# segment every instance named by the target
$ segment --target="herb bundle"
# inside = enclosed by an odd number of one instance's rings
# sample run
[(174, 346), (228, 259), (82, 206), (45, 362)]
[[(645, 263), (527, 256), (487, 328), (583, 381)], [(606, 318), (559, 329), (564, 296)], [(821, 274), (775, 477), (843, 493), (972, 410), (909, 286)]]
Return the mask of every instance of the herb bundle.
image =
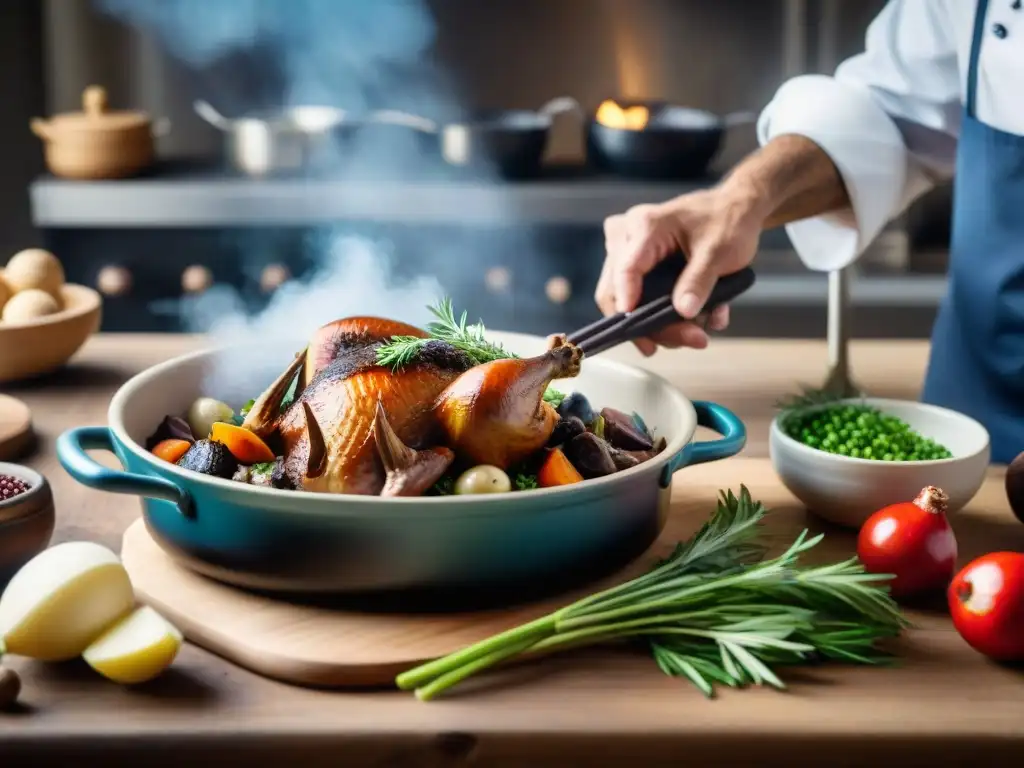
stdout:
[(716, 683), (732, 687), (767, 684), (782, 690), (785, 686), (773, 668), (784, 665), (830, 660), (873, 665), (887, 662), (890, 656), (876, 646), (879, 640), (897, 635), (908, 625), (883, 582), (892, 577), (867, 573), (856, 558), (824, 566), (800, 566), (799, 558), (823, 540), (804, 531), (782, 555), (765, 560), (766, 548), (758, 539), (759, 525), (767, 510), (741, 486), (740, 495), (723, 492), (714, 515), (697, 533), (651, 571), (621, 585), (583, 599), (543, 617), (398, 675), (397, 685), (427, 701), (479, 672), (514, 659), (612, 641), (633, 640), (645, 643), (663, 673), (688, 679), (710, 698)]
[[(437, 319), (427, 324), (426, 329), (428, 336), (424, 338), (409, 336), (393, 336), (377, 349), (377, 364), (397, 370), (412, 362), (429, 342), (439, 340), (447, 343), (464, 353), (475, 366), (501, 359), (519, 358), (499, 344), (488, 341), (485, 336), (485, 329), (482, 323), (468, 324), (465, 310), (457, 319), (450, 299), (445, 298), (438, 305), (427, 308)], [(546, 401), (557, 407), (564, 398), (563, 394), (549, 388), (543, 396)]]

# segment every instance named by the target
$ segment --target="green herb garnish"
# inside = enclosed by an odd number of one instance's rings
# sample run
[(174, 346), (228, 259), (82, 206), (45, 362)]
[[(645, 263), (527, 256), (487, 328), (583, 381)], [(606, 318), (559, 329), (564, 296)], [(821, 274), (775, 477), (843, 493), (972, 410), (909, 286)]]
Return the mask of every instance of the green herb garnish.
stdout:
[(434, 495), (441, 496), (452, 495), (454, 491), (455, 478), (449, 475), (444, 475), (426, 492), (426, 495)]
[(538, 488), (538, 480), (536, 475), (520, 473), (515, 476), (513, 482), (514, 488), (519, 491), (535, 489)]
[(275, 466), (275, 462), (264, 462), (251, 465), (250, 469), (253, 472), (261, 474), (272, 474)]
[[(485, 337), (485, 329), (482, 322), (467, 325), (467, 314), (464, 310), (460, 317), (456, 318), (451, 299), (445, 298), (436, 306), (427, 307), (437, 320), (427, 324), (426, 329), (429, 337), (395, 336), (377, 348), (376, 354), (379, 365), (397, 370), (414, 361), (419, 353), (432, 341), (444, 341), (464, 353), (474, 366), (502, 359), (515, 359), (519, 357), (498, 344), (488, 341)], [(556, 408), (566, 396), (550, 387), (543, 397)]]
[(877, 647), (878, 641), (898, 635), (908, 624), (883, 583), (889, 576), (866, 573), (856, 558), (824, 566), (799, 566), (799, 557), (819, 544), (824, 535), (811, 537), (805, 529), (782, 555), (764, 561), (765, 547), (756, 537), (766, 509), (742, 486), (739, 496), (723, 492), (714, 515), (696, 534), (645, 575), (567, 606), (548, 615), (401, 674), (396, 680), (399, 687), (426, 701), (483, 670), (519, 657), (546, 654), (593, 644), (626, 640), (643, 641), (664, 673), (688, 679), (708, 697), (713, 696), (715, 682), (735, 687), (751, 684), (786, 687), (772, 668), (817, 660), (834, 660), (871, 665), (887, 663), (891, 657)]

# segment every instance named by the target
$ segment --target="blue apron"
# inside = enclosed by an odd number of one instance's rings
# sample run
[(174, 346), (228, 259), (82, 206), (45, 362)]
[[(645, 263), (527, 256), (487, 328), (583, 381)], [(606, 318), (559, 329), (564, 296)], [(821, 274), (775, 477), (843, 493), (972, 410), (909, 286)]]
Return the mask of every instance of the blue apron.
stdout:
[(960, 411), (983, 423), (991, 435), (992, 463), (1009, 463), (1024, 447), (1024, 136), (1002, 132), (976, 119), (976, 99), (979, 56), (982, 44), (1014, 44), (986, 28), (987, 0), (980, 0), (977, 6), (967, 79), (963, 123), (958, 145), (948, 289), (933, 330), (930, 361), (921, 400)]

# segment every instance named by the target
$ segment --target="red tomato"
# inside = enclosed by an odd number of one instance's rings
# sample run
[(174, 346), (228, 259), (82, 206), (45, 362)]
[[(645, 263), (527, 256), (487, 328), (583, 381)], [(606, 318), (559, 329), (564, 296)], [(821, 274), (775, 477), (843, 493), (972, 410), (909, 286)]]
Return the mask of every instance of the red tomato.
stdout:
[(945, 589), (954, 574), (957, 554), (957, 543), (945, 513), (948, 497), (940, 489), (930, 486), (923, 489), (914, 501), (894, 504), (875, 512), (862, 526), (858, 536), (857, 553), (868, 572), (895, 575), (889, 583), (893, 597), (905, 597), (924, 592)]
[(1012, 552), (996, 552), (979, 557), (963, 568), (952, 581), (947, 592), (949, 607), (954, 626), (966, 642), (980, 653), (1000, 661), (1024, 661), (1024, 554)]

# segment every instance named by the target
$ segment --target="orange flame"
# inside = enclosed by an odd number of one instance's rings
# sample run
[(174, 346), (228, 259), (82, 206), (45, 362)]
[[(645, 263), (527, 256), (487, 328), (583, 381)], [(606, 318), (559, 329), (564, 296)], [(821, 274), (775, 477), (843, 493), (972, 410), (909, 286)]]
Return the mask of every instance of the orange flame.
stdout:
[(596, 112), (595, 118), (597, 122), (605, 126), (618, 129), (636, 131), (642, 130), (647, 126), (649, 118), (649, 111), (646, 107), (639, 105), (624, 109), (612, 100), (606, 100), (601, 103)]

